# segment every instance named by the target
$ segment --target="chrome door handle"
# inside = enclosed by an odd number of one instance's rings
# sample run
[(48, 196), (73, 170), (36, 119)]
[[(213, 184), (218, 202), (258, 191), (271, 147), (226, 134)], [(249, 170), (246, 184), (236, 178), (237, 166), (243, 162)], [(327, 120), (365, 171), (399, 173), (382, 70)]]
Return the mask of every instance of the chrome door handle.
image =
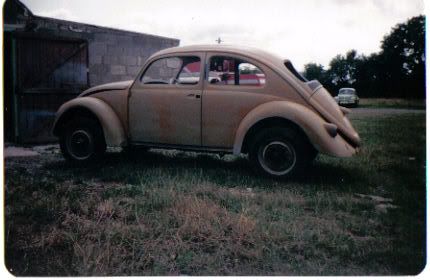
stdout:
[(193, 98), (193, 97), (197, 99), (198, 99), (202, 96), (199, 94), (197, 94), (191, 93), (187, 95), (187, 98)]

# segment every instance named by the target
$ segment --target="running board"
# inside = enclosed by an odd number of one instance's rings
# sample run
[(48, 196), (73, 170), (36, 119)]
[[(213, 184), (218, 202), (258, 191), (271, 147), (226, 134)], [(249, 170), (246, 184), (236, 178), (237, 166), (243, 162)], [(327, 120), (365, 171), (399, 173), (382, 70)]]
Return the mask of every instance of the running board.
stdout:
[(131, 142), (130, 144), (133, 146), (144, 146), (150, 148), (169, 149), (173, 149), (191, 151), (199, 152), (216, 153), (233, 153), (233, 148), (217, 147), (196, 146), (188, 145), (176, 145), (159, 143), (141, 142)]

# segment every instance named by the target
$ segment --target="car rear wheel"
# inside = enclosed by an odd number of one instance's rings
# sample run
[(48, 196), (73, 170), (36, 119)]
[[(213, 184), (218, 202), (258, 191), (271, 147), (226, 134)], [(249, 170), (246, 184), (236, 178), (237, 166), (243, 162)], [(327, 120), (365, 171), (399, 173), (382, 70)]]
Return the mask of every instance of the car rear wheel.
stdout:
[(106, 145), (102, 129), (98, 122), (96, 120), (89, 118), (77, 118), (66, 124), (60, 136), (60, 146), (63, 156), (68, 160), (76, 162), (85, 162), (94, 161), (100, 158), (104, 153), (106, 149)]
[(283, 178), (292, 177), (303, 174), (306, 167), (315, 157), (317, 153), (305, 136), (296, 129), (289, 127), (275, 127), (265, 129), (256, 135), (250, 147), (250, 159), (257, 171), (275, 178)]

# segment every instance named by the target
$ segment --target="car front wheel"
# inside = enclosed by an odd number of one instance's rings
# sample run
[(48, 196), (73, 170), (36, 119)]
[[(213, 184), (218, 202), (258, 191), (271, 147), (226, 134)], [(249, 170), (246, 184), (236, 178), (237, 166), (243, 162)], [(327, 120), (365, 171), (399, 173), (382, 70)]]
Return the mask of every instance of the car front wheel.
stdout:
[(295, 129), (288, 127), (276, 127), (265, 129), (257, 134), (252, 144), (250, 151), (250, 159), (256, 169), (261, 172), (272, 177), (279, 178), (293, 177), (302, 174), (306, 167), (316, 155), (315, 150), (304, 135)]
[(66, 124), (60, 136), (60, 146), (63, 156), (67, 159), (76, 162), (86, 162), (93, 161), (100, 158), (106, 150), (106, 144), (104, 138), (102, 129), (96, 120), (88, 118), (77, 118)]

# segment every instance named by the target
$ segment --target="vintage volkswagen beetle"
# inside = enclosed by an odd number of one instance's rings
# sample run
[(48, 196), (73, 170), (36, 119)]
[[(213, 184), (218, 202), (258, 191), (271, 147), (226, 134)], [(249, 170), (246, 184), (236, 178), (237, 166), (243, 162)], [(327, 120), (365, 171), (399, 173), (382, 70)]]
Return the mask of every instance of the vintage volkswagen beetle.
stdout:
[(296, 71), (290, 61), (282, 59), (264, 51), (252, 48), (221, 45), (202, 45), (170, 48), (157, 52), (148, 59), (134, 80), (97, 86), (84, 91), (80, 96), (62, 105), (58, 111), (52, 133), (59, 137), (62, 152), (66, 159), (81, 162), (95, 160), (103, 154), (107, 146), (133, 147), (137, 146), (180, 149), (206, 152), (231, 153), (236, 155), (246, 153), (259, 171), (275, 177), (287, 177), (303, 171), (319, 152), (336, 157), (349, 157), (356, 153), (360, 142), (359, 137), (346, 116), (348, 109), (339, 106), (322, 85), (316, 80), (308, 81)]

